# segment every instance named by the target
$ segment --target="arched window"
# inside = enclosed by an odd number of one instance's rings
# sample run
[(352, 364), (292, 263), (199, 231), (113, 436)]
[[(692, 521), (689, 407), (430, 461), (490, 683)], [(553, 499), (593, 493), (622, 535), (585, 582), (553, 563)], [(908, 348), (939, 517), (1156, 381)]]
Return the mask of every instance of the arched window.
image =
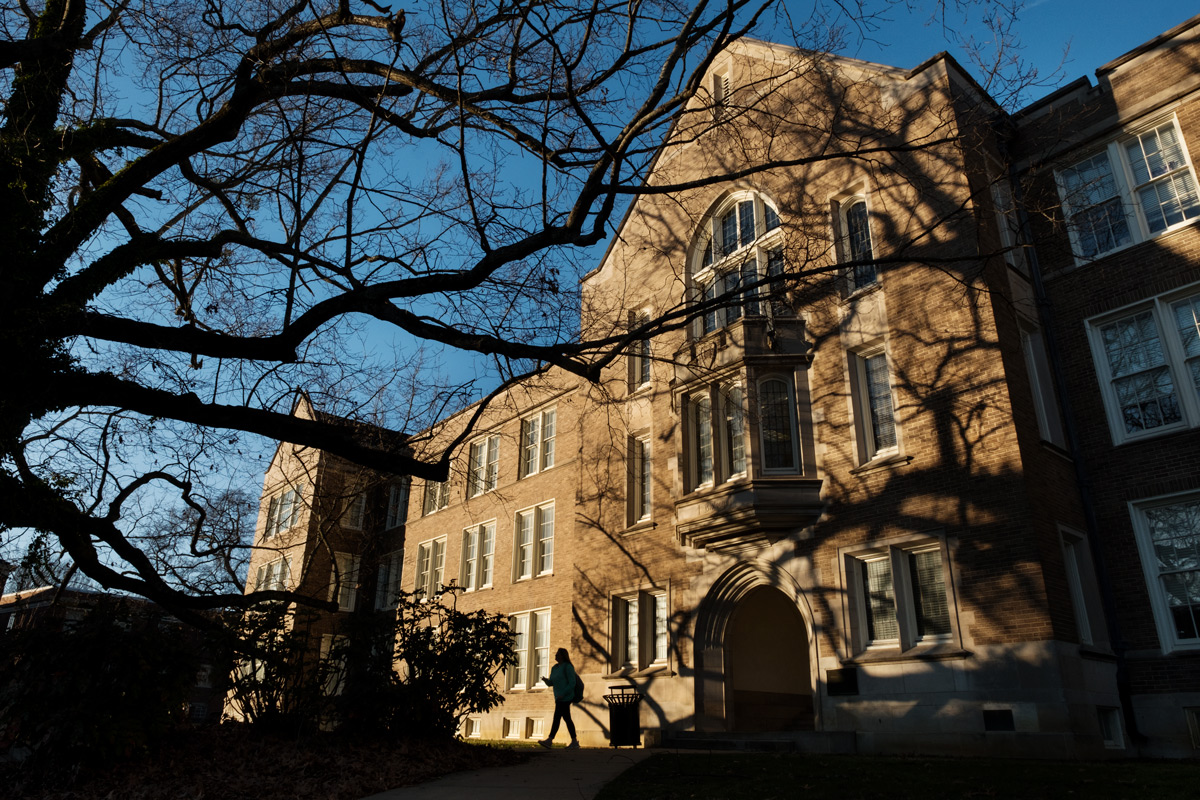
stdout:
[(758, 403), (760, 438), (762, 446), (762, 464), (764, 472), (790, 472), (796, 470), (798, 460), (796, 448), (796, 421), (791, 389), (787, 381), (772, 376), (758, 383)]
[(776, 303), (768, 304), (759, 301), (760, 288), (756, 286), (765, 276), (781, 274), (783, 270), (783, 255), (781, 222), (775, 207), (757, 193), (742, 193), (727, 200), (702, 225), (691, 259), (691, 269), (695, 302), (709, 304), (696, 323), (695, 336), (701, 337), (746, 316), (757, 316), (775, 311)]
[(853, 263), (850, 276), (852, 290), (875, 284), (877, 280), (877, 269), (873, 261), (874, 257), (870, 229), (870, 219), (866, 200), (859, 195), (848, 199), (841, 205), (844, 236), (844, 259)]

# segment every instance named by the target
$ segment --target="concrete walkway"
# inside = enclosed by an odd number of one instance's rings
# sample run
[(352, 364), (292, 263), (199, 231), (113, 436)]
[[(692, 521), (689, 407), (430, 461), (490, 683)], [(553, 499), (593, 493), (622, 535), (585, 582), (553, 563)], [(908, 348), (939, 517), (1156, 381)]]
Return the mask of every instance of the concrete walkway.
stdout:
[(590, 748), (575, 750), (562, 748), (546, 751), (538, 748), (526, 764), (456, 773), (421, 784), (385, 791), (364, 800), (510, 800), (560, 800), (592, 800), (603, 786), (627, 769), (650, 755), (648, 751), (639, 749)]

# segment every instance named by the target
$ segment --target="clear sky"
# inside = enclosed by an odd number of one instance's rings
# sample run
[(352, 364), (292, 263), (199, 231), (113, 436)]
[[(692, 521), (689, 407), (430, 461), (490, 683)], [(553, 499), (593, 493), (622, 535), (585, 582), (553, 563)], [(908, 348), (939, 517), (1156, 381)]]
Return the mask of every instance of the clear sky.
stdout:
[[(1033, 92), (1028, 99), (1033, 100), (1086, 74), (1094, 82), (1095, 69), (1199, 13), (1200, 7), (1195, 0), (1147, 0), (1117, 3), (1112, 0), (1031, 0), (1020, 10), (1015, 31), (1023, 46), (1022, 57), (1035, 66), (1044, 77), (1053, 73), (1063, 60), (1064, 51), (1068, 51), (1066, 65), (1054, 85)], [(936, 5), (928, 0), (913, 0), (911, 13), (903, 3), (885, 14), (892, 20), (882, 25), (871, 40), (844, 54), (903, 68), (913, 67), (942, 50), (948, 51), (966, 67), (971, 68), (961, 49), (931, 18)], [(979, 22), (984, 12), (995, 7), (995, 3), (970, 5), (961, 10), (951, 8), (944, 16), (947, 28), (979, 37), (988, 35)], [(806, 4), (801, 0), (787, 0), (792, 13), (800, 13)]]

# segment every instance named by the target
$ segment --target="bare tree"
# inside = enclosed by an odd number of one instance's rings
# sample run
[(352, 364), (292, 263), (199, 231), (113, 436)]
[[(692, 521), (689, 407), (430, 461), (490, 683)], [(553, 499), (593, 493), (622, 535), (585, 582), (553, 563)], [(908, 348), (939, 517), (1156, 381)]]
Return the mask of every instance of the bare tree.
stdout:
[[(51, 532), (78, 568), (101, 585), (148, 596), (195, 620), (199, 610), (280, 598), (281, 592), (237, 592), (235, 548), (245, 546), (243, 501), (211, 478), (270, 439), (321, 449), (369, 468), (440, 480), (469, 430), (429, 448), (418, 436), (380, 433), (421, 431), (476, 392), (471, 380), (431, 380), (439, 347), (487, 356), (502, 386), (551, 366), (592, 381), (635, 339), (674, 327), (736, 296), (680, 305), (634, 327), (579, 330), (578, 279), (631, 199), (648, 193), (677, 194), (780, 166), (947, 145), (953, 131), (927, 131), (920, 142), (875, 139), (829, 116), (822, 151), (736, 158), (685, 184), (648, 180), (660, 145), (699, 139), (744, 110), (765, 142), (794, 109), (763, 101), (781, 85), (774, 76), (741, 100), (716, 95), (704, 80), (718, 55), (775, 16), (771, 3), (755, 0), (570, 3), (553, 0), (438, 0), (394, 11), (371, 2), (49, 0), (5, 7), (0, 52), (4, 99), (0, 188), (7, 229), (0, 355), (10, 388), (0, 399), (0, 527)], [(845, 25), (870, 27), (873, 13), (830, 3), (791, 25), (798, 60), (787, 80), (822, 83), (817, 53), (836, 48)], [(305, 388), (328, 414), (308, 420), (289, 413), (295, 390)], [(220, 568), (206, 573), (174, 564), (210, 557)], [(828, 253), (803, 261), (828, 272)], [(184, 508), (164, 525), (164, 503)], [(141, 536), (166, 529), (171, 542)]]

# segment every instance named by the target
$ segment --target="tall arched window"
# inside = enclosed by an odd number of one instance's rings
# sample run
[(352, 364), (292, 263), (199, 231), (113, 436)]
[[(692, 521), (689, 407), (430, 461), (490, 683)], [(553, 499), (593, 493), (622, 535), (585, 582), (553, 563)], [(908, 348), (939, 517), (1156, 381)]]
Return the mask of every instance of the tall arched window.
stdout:
[(701, 337), (746, 316), (756, 316), (777, 311), (776, 305), (759, 302), (760, 289), (757, 285), (764, 277), (781, 274), (783, 270), (783, 239), (779, 215), (773, 205), (758, 193), (740, 193), (727, 200), (702, 224), (691, 259), (694, 302), (709, 305), (697, 321), (695, 336)]
[(847, 199), (842, 205), (842, 220), (844, 235), (845, 260), (854, 263), (849, 276), (852, 290), (875, 284), (877, 280), (877, 270), (873, 260), (874, 256), (870, 228), (870, 218), (865, 198), (858, 196)]

